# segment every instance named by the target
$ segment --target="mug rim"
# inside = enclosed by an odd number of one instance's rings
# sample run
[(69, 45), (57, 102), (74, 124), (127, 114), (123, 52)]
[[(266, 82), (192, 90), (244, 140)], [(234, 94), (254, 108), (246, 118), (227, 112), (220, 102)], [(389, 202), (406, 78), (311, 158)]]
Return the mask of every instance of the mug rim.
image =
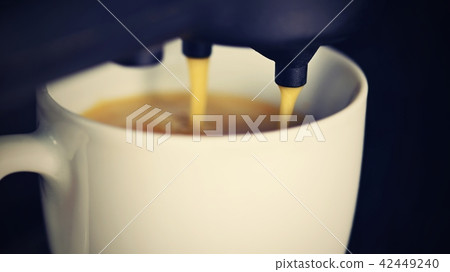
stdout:
[[(331, 114), (316, 121), (319, 125), (331, 122), (337, 118), (350, 112), (359, 105), (366, 102), (366, 100), (368, 93), (368, 84), (366, 76), (359, 65), (348, 56), (342, 52), (330, 46), (320, 46), (328, 50), (342, 62), (342, 65), (349, 67), (356, 76), (358, 84), (355, 94), (347, 106)], [(45, 85), (37, 89), (37, 102), (40, 106), (45, 104), (51, 106), (60, 113), (65, 115), (76, 122), (91, 128), (106, 130), (113, 132), (118, 132), (125, 133), (126, 128), (114, 126), (87, 118), (64, 107), (53, 98), (48, 89), (48, 82)], [(183, 138), (192, 137), (191, 134), (172, 133), (170, 137), (178, 137)], [(279, 133), (279, 130), (271, 130), (262, 132), (265, 134)], [(208, 138), (216, 138), (220, 139), (228, 136), (228, 133), (221, 136), (207, 137)], [(293, 130), (301, 126), (301, 124), (288, 128), (288, 131)], [(159, 132), (152, 132), (157, 135), (163, 135)], [(243, 133), (237, 133), (237, 135), (243, 135)]]

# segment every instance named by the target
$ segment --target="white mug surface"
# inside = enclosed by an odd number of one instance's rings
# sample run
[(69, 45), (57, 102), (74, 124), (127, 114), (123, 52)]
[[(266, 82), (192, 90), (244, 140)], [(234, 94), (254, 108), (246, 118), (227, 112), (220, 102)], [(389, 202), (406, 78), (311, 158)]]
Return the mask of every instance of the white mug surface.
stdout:
[[(263, 132), (266, 141), (259, 141), (254, 135), (244, 142), (239, 134), (233, 142), (227, 137), (201, 137), (201, 141), (193, 141), (192, 136), (174, 134), (158, 146), (157, 141), (162, 135), (155, 132), (152, 138), (155, 142), (153, 151), (137, 146), (134, 132), (132, 143), (127, 142), (126, 130), (91, 121), (78, 115), (103, 99), (118, 98), (149, 91), (177, 90), (189, 85), (185, 60), (181, 52), (181, 43), (176, 41), (166, 45), (164, 65), (147, 68), (128, 68), (108, 63), (51, 83), (38, 93), (38, 131), (29, 135), (0, 137), (0, 177), (15, 171), (35, 171), (43, 176), (42, 196), (50, 245), (53, 252), (60, 253), (344, 253), (348, 242), (355, 209), (361, 166), (367, 93), (367, 82), (360, 68), (345, 56), (331, 48), (321, 47), (310, 63), (308, 81), (297, 102), (296, 109), (314, 117), (323, 136), (321, 141), (311, 124), (304, 125), (302, 130), (310, 133), (299, 142), (296, 137), (301, 127), (288, 128), (288, 141), (280, 141), (280, 131)], [(279, 92), (273, 80), (274, 63), (250, 49), (215, 46), (211, 57), (210, 89), (229, 92), (252, 99), (267, 85), (257, 98), (278, 104)]]

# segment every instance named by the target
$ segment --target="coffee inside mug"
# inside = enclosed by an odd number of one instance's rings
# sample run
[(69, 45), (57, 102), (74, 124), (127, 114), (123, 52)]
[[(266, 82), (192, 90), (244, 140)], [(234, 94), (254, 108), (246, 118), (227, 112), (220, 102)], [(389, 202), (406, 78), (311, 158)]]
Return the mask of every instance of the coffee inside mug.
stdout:
[[(170, 92), (183, 90), (188, 85), (187, 64), (181, 52), (180, 41), (166, 45), (164, 65), (145, 68), (129, 68), (107, 63), (49, 84), (47, 88), (50, 97), (44, 92), (38, 96), (40, 134), (45, 143), (58, 151), (50, 154), (56, 170), (62, 169), (58, 163), (67, 161), (68, 173), (66, 180), (46, 184), (63, 187), (59, 196), (49, 185), (43, 199), (52, 247), (56, 252), (187, 253), (343, 253), (350, 234), (357, 193), (362, 153), (367, 84), (362, 72), (351, 60), (330, 48), (320, 48), (310, 64), (308, 82), (298, 99), (295, 110), (315, 117), (327, 141), (318, 141), (313, 136), (297, 142), (295, 137), (305, 126), (289, 129), (289, 142), (280, 142), (279, 131), (266, 132), (267, 141), (260, 141), (253, 135), (249, 141), (243, 139), (247, 134), (231, 140), (227, 137), (202, 137), (201, 141), (195, 141), (191, 135), (173, 135), (159, 146), (158, 141), (167, 135), (140, 135), (140, 140), (147, 137), (146, 146), (138, 139), (139, 134), (91, 121), (79, 115), (100, 101), (160, 91)], [(280, 97), (278, 86), (273, 82), (274, 64), (251, 49), (215, 46), (210, 69), (210, 91), (212, 95), (220, 91), (252, 101), (262, 101), (278, 107)], [(150, 207), (126, 231), (120, 232), (143, 207)], [(299, 199), (308, 205), (317, 217), (313, 216), (298, 203)], [(49, 164), (39, 156), (38, 163), (42, 163), (47, 170)], [(315, 218), (320, 218), (328, 228), (323, 228)], [(336, 236), (331, 236), (327, 229), (331, 230)]]
[[(129, 116), (138, 110), (139, 115), (133, 116), (135, 120), (144, 119), (143, 126), (147, 126), (160, 115), (161, 121), (152, 127), (153, 132), (165, 133), (166, 128), (166, 124), (170, 123), (171, 129), (171, 134), (183, 134), (192, 135), (194, 131), (190, 116), (191, 95), (184, 90), (170, 92), (166, 91), (151, 91), (146, 94), (102, 101), (87, 111), (83, 113), (83, 116), (95, 121), (114, 126), (123, 128), (127, 128), (127, 121)], [(213, 92), (208, 94), (206, 110), (204, 114), (193, 118), (201, 131), (211, 131), (216, 129), (218, 119), (223, 134), (235, 133), (240, 134), (245, 133), (249, 130), (246, 121), (253, 120), (258, 123), (258, 129), (262, 132), (279, 129), (279, 122), (271, 121), (269, 116), (278, 115), (279, 110), (277, 106), (260, 100), (252, 101), (245, 97), (231, 95), (225, 92)], [(289, 122), (290, 127), (299, 124), (303, 119), (302, 114), (296, 114), (297, 121)], [(215, 120), (197, 121), (197, 118), (207, 118), (209, 117)], [(136, 129), (136, 122), (132, 122), (131, 127)], [(146, 109), (145, 111), (140, 111), (144, 104)]]
[[(165, 50), (164, 66), (160, 65), (143, 68), (133, 68), (125, 67), (112, 63), (107, 63), (51, 83), (47, 87), (51, 96), (59, 105), (76, 114), (81, 114), (101, 101), (117, 99), (163, 91), (167, 93), (185, 91), (189, 95), (188, 88), (189, 84), (186, 60), (181, 51), (181, 41), (175, 41), (166, 45)], [(274, 70), (273, 62), (265, 58), (251, 49), (220, 46), (214, 46), (214, 53), (211, 58), (209, 82), (209, 91), (213, 96), (215, 92), (225, 93), (231, 96), (249, 99), (249, 105), (253, 101), (270, 104), (278, 108), (280, 97), (278, 87), (273, 80)], [(334, 53), (333, 49), (322, 47), (310, 63), (308, 74), (308, 81), (297, 101), (295, 107), (295, 112), (313, 115), (316, 120), (324, 119), (344, 109), (358, 95), (360, 76), (355, 64), (342, 56)], [(350, 61), (350, 66), (341, 64)]]

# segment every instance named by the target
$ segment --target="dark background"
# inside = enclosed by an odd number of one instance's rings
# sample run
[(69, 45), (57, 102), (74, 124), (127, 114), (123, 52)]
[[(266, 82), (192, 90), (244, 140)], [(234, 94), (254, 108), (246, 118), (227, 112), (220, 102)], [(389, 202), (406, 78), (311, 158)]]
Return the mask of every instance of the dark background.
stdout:
[[(449, 198), (450, 166), (450, 150), (448, 137), (450, 112), (448, 55), (449, 45), (448, 17), (450, 13), (444, 1), (390, 1), (384, 6), (374, 22), (350, 39), (335, 46), (355, 60), (366, 74), (369, 82), (369, 92), (364, 153), (361, 182), (355, 218), (349, 248), (354, 253), (450, 253), (449, 234), (450, 202)], [(49, 253), (42, 215), (37, 175), (29, 173), (18, 173), (7, 176), (0, 183), (0, 253)], [(2, 101), (0, 109), (0, 135), (32, 132), (35, 128), (35, 99), (31, 92), (22, 96), (20, 106), (10, 107)]]

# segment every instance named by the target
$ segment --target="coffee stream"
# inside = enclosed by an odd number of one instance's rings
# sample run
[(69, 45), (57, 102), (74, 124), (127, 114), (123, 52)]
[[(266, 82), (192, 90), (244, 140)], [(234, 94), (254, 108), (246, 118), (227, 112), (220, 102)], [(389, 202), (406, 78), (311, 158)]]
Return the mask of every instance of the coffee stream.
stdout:
[[(209, 58), (187, 58), (191, 87), (191, 91), (194, 96), (191, 97), (190, 118), (192, 124), (192, 115), (202, 115), (206, 114), (207, 102), (207, 91)], [(279, 87), (281, 95), (279, 113), (281, 115), (292, 115), (293, 113), (296, 101), (303, 87), (286, 87), (280, 85)]]
[[(279, 129), (280, 122), (271, 122), (269, 116), (279, 114), (286, 117), (293, 113), (296, 100), (302, 88), (294, 88), (279, 86), (281, 96), (279, 108), (267, 102), (262, 101), (251, 101), (246, 97), (227, 94), (215, 92), (208, 94), (208, 72), (209, 58), (187, 58), (190, 80), (190, 90), (193, 95), (186, 94), (183, 90), (166, 90), (154, 91), (135, 96), (101, 101), (82, 114), (87, 118), (111, 125), (125, 128), (129, 115), (146, 104), (151, 106), (152, 110), (159, 109), (172, 114), (153, 128), (155, 132), (165, 132), (167, 122), (171, 122), (172, 133), (181, 134), (192, 134), (194, 126), (201, 126), (200, 131), (215, 130), (216, 126), (215, 122), (197, 120), (193, 123), (193, 115), (213, 115), (222, 117), (223, 125), (223, 133), (227, 134), (231, 131), (238, 133), (248, 133), (248, 121), (244, 120), (244, 116), (256, 121), (262, 114), (266, 117), (259, 123), (258, 127), (262, 132)], [(141, 129), (145, 128), (152, 119), (149, 111), (145, 111), (134, 118), (133, 127), (137, 129), (136, 122), (142, 118), (147, 118)], [(290, 122), (289, 126), (301, 124), (304, 115), (297, 115), (297, 122)], [(235, 128), (231, 130), (232, 119), (235, 123)]]
[(293, 113), (296, 101), (303, 87), (286, 87), (279, 85), (280, 93), (281, 93), (280, 106), (279, 114), (282, 115), (292, 115)]
[(187, 58), (191, 90), (192, 93), (190, 105), (190, 120), (191, 124), (192, 122), (193, 115), (202, 115), (206, 114), (207, 102), (207, 97), (208, 87), (207, 89), (208, 82), (208, 78), (209, 58)]

